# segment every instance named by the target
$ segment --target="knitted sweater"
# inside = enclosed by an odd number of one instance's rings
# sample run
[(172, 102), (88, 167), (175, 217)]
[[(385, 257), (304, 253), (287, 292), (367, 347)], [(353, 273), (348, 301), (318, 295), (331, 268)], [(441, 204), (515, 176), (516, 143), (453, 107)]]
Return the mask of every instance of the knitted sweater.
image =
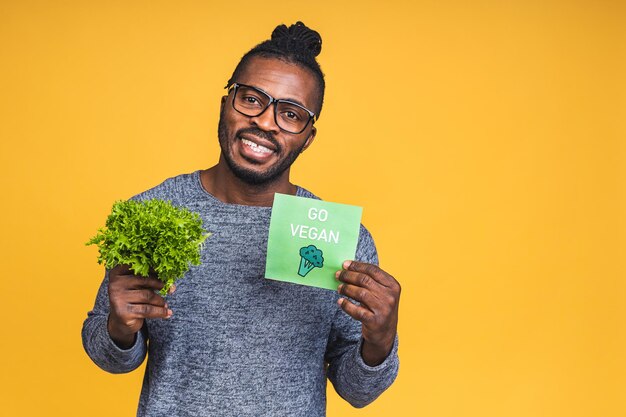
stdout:
[[(331, 381), (339, 395), (357, 407), (365, 406), (379, 396), (394, 380), (398, 371), (397, 339), (391, 353), (382, 364), (370, 368), (361, 358), (361, 325), (337, 307), (338, 294), (334, 291), (265, 279), (264, 272), (271, 207), (248, 206), (223, 203), (204, 190), (198, 171), (169, 179), (134, 198), (141, 200), (159, 198), (199, 213), (205, 229), (213, 233), (202, 249), (200, 266), (192, 267), (177, 284), (176, 292), (166, 298), (174, 314), (170, 319), (147, 319), (131, 349), (121, 349), (112, 341), (107, 331), (109, 303), (107, 291), (108, 271), (97, 294), (93, 310), (89, 312), (82, 329), (83, 345), (90, 358), (103, 370), (113, 373), (129, 372), (140, 366), (147, 354), (148, 361), (139, 402), (137, 416), (274, 416), (318, 417), (326, 415), (326, 378)], [(378, 264), (377, 254), (371, 235), (362, 225), (355, 260)], [(297, 196), (317, 198), (305, 189), (298, 187)]]

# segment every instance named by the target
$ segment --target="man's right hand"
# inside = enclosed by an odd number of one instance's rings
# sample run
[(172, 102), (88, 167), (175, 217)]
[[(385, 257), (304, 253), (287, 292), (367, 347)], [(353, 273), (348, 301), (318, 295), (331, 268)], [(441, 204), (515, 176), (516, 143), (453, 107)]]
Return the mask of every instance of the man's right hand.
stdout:
[[(110, 312), (107, 326), (110, 337), (120, 348), (127, 349), (133, 346), (137, 332), (142, 328), (145, 318), (170, 318), (173, 312), (168, 307), (164, 298), (154, 291), (160, 290), (164, 284), (153, 275), (149, 277), (134, 276), (128, 265), (119, 265), (110, 270), (108, 291), (110, 303)], [(170, 293), (174, 291), (174, 285), (170, 289)]]

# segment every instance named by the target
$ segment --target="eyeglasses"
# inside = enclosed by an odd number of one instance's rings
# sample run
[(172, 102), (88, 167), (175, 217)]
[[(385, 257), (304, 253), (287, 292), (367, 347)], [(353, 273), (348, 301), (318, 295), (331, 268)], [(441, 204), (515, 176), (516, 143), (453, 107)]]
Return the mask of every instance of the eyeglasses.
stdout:
[(288, 100), (278, 99), (274, 98), (264, 91), (255, 87), (237, 83), (233, 83), (232, 86), (227, 86), (229, 92), (234, 89), (234, 94), (232, 102), (233, 108), (241, 114), (250, 117), (257, 117), (264, 113), (270, 105), (274, 104), (274, 119), (277, 126), (284, 131), (293, 134), (298, 134), (303, 132), (311, 121), (314, 123), (317, 119), (316, 114), (301, 105)]

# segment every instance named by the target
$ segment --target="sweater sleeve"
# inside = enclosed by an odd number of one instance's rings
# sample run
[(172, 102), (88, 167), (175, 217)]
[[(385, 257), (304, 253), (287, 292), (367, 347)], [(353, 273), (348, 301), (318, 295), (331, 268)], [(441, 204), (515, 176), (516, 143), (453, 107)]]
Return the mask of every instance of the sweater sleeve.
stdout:
[(148, 335), (145, 325), (137, 334), (134, 345), (128, 349), (122, 349), (116, 345), (108, 333), (107, 324), (109, 313), (108, 284), (108, 270), (97, 294), (94, 307), (87, 315), (82, 327), (82, 340), (85, 351), (95, 364), (105, 371), (112, 373), (127, 373), (139, 367), (146, 356)]
[[(139, 367), (145, 358), (147, 353), (148, 333), (146, 323), (137, 334), (134, 345), (128, 349), (120, 349), (110, 337), (107, 328), (109, 312), (108, 286), (109, 274), (108, 269), (96, 297), (94, 308), (88, 313), (82, 329), (82, 340), (85, 351), (95, 364), (107, 372), (116, 373), (127, 373)], [(180, 200), (183, 195), (179, 178), (169, 178), (159, 185), (132, 197), (131, 200), (141, 201), (156, 198), (172, 201), (175, 205), (180, 204)], [(188, 181), (190, 176), (183, 176)]]
[[(391, 352), (381, 364), (371, 367), (364, 362), (361, 355), (361, 348), (363, 341), (361, 334), (361, 324), (349, 316), (339, 308), (337, 308), (329, 337), (325, 359), (328, 364), (327, 375), (339, 395), (355, 407), (363, 407), (372, 402), (393, 383), (397, 375), (399, 367), (398, 348), (398, 337), (396, 336)], [(372, 237), (365, 228), (361, 228), (355, 260), (378, 265), (378, 257)]]

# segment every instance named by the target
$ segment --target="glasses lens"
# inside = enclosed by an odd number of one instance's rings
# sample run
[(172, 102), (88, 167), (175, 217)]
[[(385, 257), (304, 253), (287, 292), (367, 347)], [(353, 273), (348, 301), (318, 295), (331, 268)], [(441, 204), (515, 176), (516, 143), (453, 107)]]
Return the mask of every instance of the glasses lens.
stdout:
[(263, 112), (270, 102), (270, 98), (262, 92), (250, 87), (242, 86), (238, 86), (233, 102), (235, 109), (244, 114), (252, 117), (257, 116)]
[(283, 129), (290, 132), (297, 133), (301, 132), (307, 125), (310, 117), (308, 112), (303, 108), (294, 103), (279, 101), (276, 108), (276, 120), (278, 125)]

